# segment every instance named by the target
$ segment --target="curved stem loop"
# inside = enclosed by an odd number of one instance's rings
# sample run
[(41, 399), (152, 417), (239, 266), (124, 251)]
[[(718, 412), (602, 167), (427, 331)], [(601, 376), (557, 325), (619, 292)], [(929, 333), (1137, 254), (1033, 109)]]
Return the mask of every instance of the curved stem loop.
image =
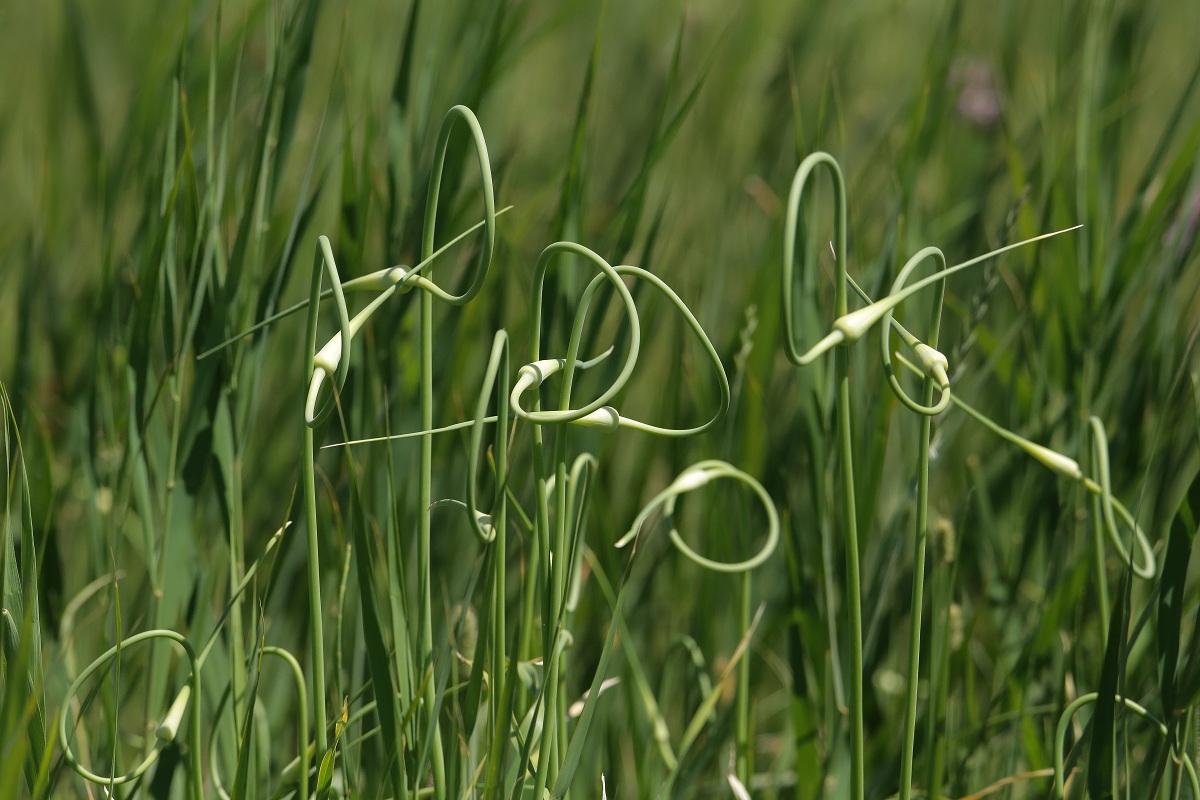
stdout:
[[(1085, 705), (1096, 702), (1099, 694), (1092, 692), (1081, 696), (1066, 707), (1060, 717), (1056, 730), (1054, 745), (1055, 798), (1065, 798), (1064, 751), (1064, 743), (1066, 731), (1074, 715)], [(1166, 739), (1171, 740), (1167, 726), (1156, 718), (1144, 707), (1132, 700), (1118, 696), (1117, 701), (1155, 727)], [(1174, 757), (1181, 760), (1188, 779), (1193, 797), (1200, 797), (1200, 784), (1195, 765), (1190, 755), (1185, 750), (1174, 751)]]
[[(173, 742), (187, 705), (192, 704), (190, 739), (190, 793), (192, 800), (203, 800), (201, 765), (201, 742), (199, 710), (201, 706), (200, 662), (190, 641), (177, 632), (164, 629), (155, 629), (131, 635), (99, 656), (80, 673), (70, 685), (63, 699), (62, 711), (59, 717), (59, 742), (65, 760), (74, 771), (86, 780), (99, 785), (112, 786), (130, 783), (142, 777), (158, 759), (163, 745)], [(86, 768), (75, 755), (70, 745), (68, 727), (68, 714), (70, 703), (87, 679), (130, 646), (155, 639), (164, 639), (177, 645), (187, 657), (189, 665), (188, 681), (178, 694), (155, 732), (158, 743), (136, 768), (123, 775), (109, 777), (99, 775)]]
[[(761, 484), (747, 473), (721, 460), (703, 460), (687, 468), (668, 486), (660, 492), (642, 509), (625, 535), (616, 543), (615, 547), (624, 547), (636, 538), (646, 520), (661, 506), (664, 515), (671, 525), (669, 536), (672, 542), (685, 557), (704, 568), (721, 573), (738, 573), (750, 571), (764, 563), (772, 554), (778, 542), (780, 532), (778, 514), (774, 503)], [(700, 488), (718, 478), (730, 478), (748, 487), (762, 502), (768, 521), (767, 540), (754, 556), (738, 562), (721, 562), (702, 556), (685, 542), (674, 523), (674, 513), (677, 500), (683, 495)]]

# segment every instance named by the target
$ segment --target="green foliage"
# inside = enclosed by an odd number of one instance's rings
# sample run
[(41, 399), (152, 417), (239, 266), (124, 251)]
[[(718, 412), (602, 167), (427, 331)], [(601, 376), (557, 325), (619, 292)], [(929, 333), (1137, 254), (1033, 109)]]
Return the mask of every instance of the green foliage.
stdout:
[(979, 4), (940, 0), (913, 3), (369, 2), (218, 0), (190, 4), (64, 3), (0, 5), (0, 415), (4, 447), (0, 564), (0, 798), (122, 798), (459, 797), (761, 797), (1194, 796), (1200, 690), (1200, 588), (1192, 561), (1200, 496), (1200, 247), (1200, 67), (1193, 41), (1200, 10), (1179, 0)]

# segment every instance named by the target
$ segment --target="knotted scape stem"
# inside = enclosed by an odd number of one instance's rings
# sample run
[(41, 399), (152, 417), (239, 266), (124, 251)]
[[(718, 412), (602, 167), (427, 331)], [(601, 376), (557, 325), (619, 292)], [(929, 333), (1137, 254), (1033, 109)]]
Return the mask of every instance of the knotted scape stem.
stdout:
[[(309, 299), (306, 355), (315, 352), (318, 307), (321, 296), (322, 264), (330, 275), (340, 330), (323, 349), (308, 359), (309, 390), (306, 402), (303, 474), (308, 542), (308, 569), (315, 706), (314, 712), (317, 752), (324, 752), (327, 746), (322, 616), (315, 493), (314, 429), (327, 419), (336, 399), (331, 394), (320, 411), (314, 410), (325, 378), (333, 380), (335, 393), (343, 387), (348, 370), (352, 337), (393, 292), (421, 289), (419, 308), (420, 396), (422, 428), (432, 429), (433, 401), (433, 297), (453, 306), (464, 305), (477, 295), (487, 275), (494, 251), (496, 210), (490, 162), (482, 130), (474, 114), (462, 105), (450, 108), (439, 131), (426, 203), (420, 263), (412, 269), (393, 267), (341, 284), (328, 240), (322, 236), (319, 240)], [(466, 290), (456, 295), (439, 288), (429, 277), (434, 259), (459, 237), (435, 252), (436, 217), (445, 161), (455, 121), (465, 123), (478, 160), (484, 209), (484, 239)], [(433, 653), (432, 606), (430, 579), (430, 519), (432, 475), (432, 439), (422, 435), (418, 487), (418, 617), (417, 646), (430, 659)], [(432, 736), (431, 760), (435, 797), (441, 798), (445, 790), (444, 760), (435, 711), (435, 685), (427, 680), (423, 700)], [(353, 318), (349, 318), (343, 290), (379, 290), (379, 294)]]
[[(1003, 428), (951, 393), (947, 358), (937, 350), (946, 279), (956, 273), (1018, 247), (1074, 230), (1081, 225), (1012, 243), (947, 268), (943, 253), (933, 246), (922, 249), (902, 267), (886, 296), (874, 302), (846, 272), (846, 200), (844, 179), (838, 163), (829, 154), (817, 152), (802, 160), (792, 183), (786, 215), (782, 295), (785, 320), (785, 347), (789, 360), (803, 367), (828, 350), (836, 347), (835, 364), (837, 429), (846, 565), (846, 603), (849, 615), (851, 659), (849, 674), (850, 692), (851, 798), (862, 800), (864, 793), (863, 688), (861, 581), (855, 505), (847, 349), (839, 346), (853, 344), (877, 323), (881, 323), (880, 353), (890, 388), (902, 405), (921, 416), (918, 456), (909, 654), (899, 800), (910, 798), (917, 704), (917, 685), (924, 584), (932, 418), (953, 404), (1063, 478), (1071, 479), (1099, 498), (1104, 527), (1121, 560), (1138, 578), (1152, 579), (1156, 572), (1155, 555), (1147, 537), (1128, 510), (1112, 496), (1107, 469), (1107, 441), (1101, 421), (1092, 417), (1094, 480), (1086, 475), (1076, 460)], [(833, 184), (835, 245), (835, 313), (830, 332), (803, 354), (796, 343), (795, 255), (802, 196), (810, 175), (820, 166), (830, 173)], [(893, 318), (896, 308), (915, 293), (935, 286), (927, 343), (921, 341)], [(913, 361), (897, 353), (898, 360), (923, 380), (922, 401), (913, 400), (896, 379), (890, 338), (893, 329), (912, 354)], [(940, 795), (940, 753), (931, 754), (930, 784), (925, 791)], [(1141, 553), (1140, 563), (1124, 545), (1117, 530), (1118, 517), (1132, 535)], [(930, 258), (939, 266), (932, 274), (907, 285), (913, 270)], [(866, 305), (851, 312), (848, 308), (848, 288), (853, 288)], [(1138, 705), (1124, 698), (1123, 705), (1137, 713), (1144, 713)], [(1057, 757), (1057, 779), (1061, 794), (1061, 748)], [(1099, 559), (1098, 576), (1103, 591), (1105, 576)], [(1065, 719), (1077, 708), (1083, 697), (1064, 714)], [(1189, 778), (1196, 782), (1188, 760)]]
[[(863, 721), (861, 573), (859, 555), (852, 457), (848, 356), (845, 348), (838, 348), (835, 357), (836, 408), (845, 550), (847, 587), (846, 596), (849, 617), (851, 654), (849, 710), (851, 731), (851, 798), (862, 800), (864, 789), (864, 744)], [(790, 361), (800, 367), (811, 363), (830, 345), (822, 346), (834, 333), (806, 353), (799, 351), (793, 329), (795, 322), (794, 272), (796, 242), (802, 196), (809, 178), (818, 167), (825, 167), (833, 181), (835, 254), (835, 312), (839, 320), (848, 314), (846, 255), (846, 234), (847, 222), (845, 182), (838, 162), (827, 153), (814, 153), (802, 161), (794, 177), (789, 194), (785, 228), (782, 289), (785, 350)]]

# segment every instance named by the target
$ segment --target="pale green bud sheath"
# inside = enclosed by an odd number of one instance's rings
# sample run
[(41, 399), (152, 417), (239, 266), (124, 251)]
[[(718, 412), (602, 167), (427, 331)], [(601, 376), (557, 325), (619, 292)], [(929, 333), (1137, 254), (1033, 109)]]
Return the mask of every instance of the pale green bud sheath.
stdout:
[(166, 743), (170, 743), (174, 741), (181, 721), (191, 696), (191, 689), (190, 685), (185, 685), (179, 692), (162, 721), (157, 727), (155, 731), (156, 738)]

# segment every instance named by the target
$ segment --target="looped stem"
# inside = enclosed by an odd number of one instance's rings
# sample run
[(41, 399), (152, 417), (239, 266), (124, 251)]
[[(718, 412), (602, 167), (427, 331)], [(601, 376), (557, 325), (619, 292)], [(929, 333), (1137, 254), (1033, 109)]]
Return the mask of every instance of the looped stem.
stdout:
[(299, 773), (299, 798), (307, 798), (310, 763), (308, 744), (308, 725), (307, 686), (302, 669), (296, 658), (285, 649), (275, 646), (263, 646), (262, 655), (273, 655), (283, 660), (288, 667), (292, 676), (297, 698), (298, 720), (300, 734)]
[(433, 257), (438, 202), (450, 135), (457, 118), (467, 125), (475, 151), (480, 172), (482, 197), (484, 204), (484, 229), (483, 244), (468, 287), (461, 294), (452, 295), (431, 282), (419, 282), (419, 286), (435, 297), (451, 305), (463, 306), (478, 294), (488, 273), (494, 252), (496, 211), (491, 167), (487, 147), (481, 127), (474, 113), (467, 106), (457, 105), (449, 110), (444, 118), (439, 132), (427, 198), (422, 241), (422, 259), (427, 260)]
[(817, 167), (825, 166), (833, 179), (835, 211), (834, 223), (836, 244), (834, 251), (836, 265), (835, 284), (835, 313), (838, 318), (848, 311), (846, 256), (846, 242), (847, 222), (845, 181), (840, 166), (829, 153), (817, 152), (806, 157), (798, 167), (791, 186), (785, 220), (782, 285), (785, 350), (790, 361), (797, 365), (807, 365), (825, 352), (843, 341), (844, 336), (835, 330), (802, 355), (796, 343), (794, 281), (796, 241), (803, 193), (808, 179)]
[[(203, 800), (201, 768), (201, 740), (199, 710), (201, 706), (200, 664), (195, 651), (189, 640), (177, 632), (164, 629), (155, 629), (131, 635), (96, 658), (73, 681), (65, 694), (59, 719), (59, 742), (64, 758), (70, 767), (83, 778), (98, 785), (113, 786), (129, 783), (141, 778), (157, 760), (163, 745), (173, 741), (186, 706), (190, 703), (192, 707), (190, 741), (190, 791), (192, 800)], [(99, 775), (89, 770), (80, 763), (70, 746), (67, 720), (71, 701), (79, 691), (85, 681), (104, 665), (130, 646), (157, 638), (165, 639), (178, 645), (187, 657), (189, 664), (188, 683), (181, 691), (156, 730), (156, 738), (160, 741), (138, 766), (124, 775), (112, 777)]]
[[(1125, 506), (1112, 495), (1108, 473), (1107, 441), (1103, 426), (1097, 418), (1092, 418), (1092, 427), (1095, 444), (1093, 458), (1100, 482), (1086, 476), (1077, 460), (1050, 448), (1033, 442), (999, 425), (969, 404), (954, 395), (950, 401), (997, 435), (1015, 445), (1036, 460), (1062, 477), (1075, 481), (1089, 491), (1101, 497), (1106, 526), (1111, 540), (1122, 558), (1139, 578), (1150, 580), (1157, 574), (1156, 556), (1146, 534)], [(1116, 517), (1119, 517), (1136, 538), (1142, 557), (1142, 564), (1138, 565), (1131, 557), (1116, 531)], [(901, 363), (915, 373), (922, 374), (922, 370), (902, 355), (896, 355)]]
[[(1157, 571), (1156, 558), (1147, 536), (1123, 504), (1116, 500), (1112, 495), (1106, 431), (1102, 422), (1097, 416), (1092, 416), (1088, 422), (1093, 434), (1092, 465), (1098, 481), (1084, 477), (1081, 481), (1086, 488), (1099, 496), (1104, 523), (1110, 541), (1123, 561), (1138, 577), (1149, 580), (1153, 578)], [(1140, 566), (1134, 561), (1117, 530), (1117, 515), (1136, 539), (1143, 561)]]
[[(849, 281), (846, 269), (846, 203), (844, 179), (837, 161), (825, 153), (814, 153), (802, 161), (793, 180), (785, 226), (783, 286), (785, 346), (789, 360), (798, 365), (811, 363), (824, 352), (848, 340), (855, 332), (840, 322), (860, 320), (863, 326), (857, 336), (869, 327), (870, 321), (863, 317), (863, 312), (874, 313), (870, 306), (849, 316), (847, 292)], [(793, 319), (792, 278), (796, 232), (803, 188), (811, 171), (823, 163), (832, 173), (834, 179), (836, 247), (835, 312), (837, 316), (832, 331), (803, 355), (798, 352), (792, 332)], [(835, 357), (837, 435), (840, 464), (847, 590), (847, 614), (849, 619), (851, 654), (849, 669), (851, 677), (851, 691), (849, 699), (850, 749), (850, 798), (862, 800), (865, 794), (864, 766), (865, 762), (865, 740), (863, 715), (861, 574), (856, 515), (848, 357), (842, 348)]]
[(476, 408), (474, 423), (471, 428), (466, 489), (466, 503), (470, 511), (468, 516), (473, 531), (480, 542), (486, 544), (495, 540), (494, 517), (481, 515), (478, 509), (476, 488), (479, 461), (483, 451), (483, 425), (486, 419), (489, 396), (495, 391), (497, 404), (496, 457), (497, 476), (493, 502), (494, 507), (504, 502), (508, 440), (508, 412), (509, 400), (507, 388), (509, 361), (508, 336), (502, 329), (496, 333)]
[[(832, 324), (832, 330), (806, 353), (792, 361), (800, 365), (808, 364), (822, 354), (840, 344), (852, 344), (862, 337), (872, 326), (882, 320), (899, 305), (914, 294), (932, 285), (944, 285), (945, 278), (1019, 247), (1075, 230), (1081, 226), (1074, 227), (1041, 235), (1013, 243), (936, 272), (877, 301), (871, 302), (865, 293), (855, 285), (856, 289), (869, 304), (852, 312), (842, 310)], [(839, 291), (845, 283), (852, 284), (839, 260)], [(913, 258), (918, 260), (929, 255), (928, 248)], [(794, 347), (787, 335), (789, 351)], [(942, 361), (936, 358), (931, 364)]]
[[(312, 359), (305, 409), (306, 424), (315, 428), (327, 418), (333, 407), (332, 396), (317, 412), (316, 405), (324, 379), (333, 375), (337, 392), (341, 390), (348, 374), (352, 338), (391, 294), (417, 288), (451, 305), (460, 306), (466, 304), (480, 291), (489, 270), (495, 246), (496, 211), (489, 155), (478, 120), (470, 110), (461, 105), (452, 107), (444, 119), (439, 134), (427, 201), (422, 243), (422, 262), (411, 271), (402, 266), (394, 266), (342, 284), (327, 236), (320, 236), (317, 257), (328, 271), (336, 304), (340, 330)], [(431, 265), (435, 258), (466, 235), (461, 234), (435, 252), (434, 246), (437, 210), (445, 159), (455, 119), (462, 119), (469, 128), (480, 169), (484, 204), (483, 245), (468, 287), (460, 294), (450, 294), (419, 272)], [(315, 263), (309, 301), (308, 352), (315, 350), (315, 333), (319, 301), (322, 297), (320, 265)], [(382, 289), (380, 293), (351, 320), (347, 310), (345, 290)]]
[[(1058, 722), (1054, 743), (1054, 760), (1055, 798), (1065, 798), (1064, 753), (1064, 742), (1066, 731), (1075, 713), (1086, 704), (1093, 703), (1098, 699), (1098, 693), (1092, 692), (1079, 697), (1065, 708)], [(1117, 701), (1150, 723), (1169, 741), (1169, 732), (1167, 726), (1155, 717), (1144, 707), (1132, 700), (1118, 696)], [(1174, 751), (1174, 757), (1182, 761), (1190, 785), (1192, 797), (1200, 797), (1200, 786), (1195, 765), (1190, 755), (1185, 750)]]
[[(578, 410), (570, 409), (558, 411), (529, 411), (524, 409), (521, 399), (526, 392), (537, 389), (546, 380), (564, 369), (566, 365), (566, 359), (542, 359), (523, 366), (518, 372), (517, 380), (510, 391), (509, 402), (515, 416), (537, 424), (551, 424), (574, 423), (586, 426), (594, 426), (617, 413), (611, 407), (605, 406), (581, 416)], [(574, 365), (576, 370), (584, 370), (595, 366), (612, 354), (612, 347), (593, 359), (582, 361), (577, 360)]]
[[(702, 424), (688, 428), (677, 429), (659, 426), (618, 415), (613, 411), (615, 418), (614, 427), (620, 427), (667, 437), (682, 437), (696, 435), (707, 431), (724, 418), (730, 403), (730, 391), (729, 382), (720, 358), (705, 331), (689, 308), (670, 286), (657, 276), (642, 268), (628, 265), (621, 265), (614, 268), (619, 275), (629, 275), (645, 281), (658, 290), (679, 311), (688, 327), (692, 331), (703, 348), (719, 384), (719, 398), (718, 407), (711, 418)], [(596, 285), (603, 280), (603, 276), (596, 276), (593, 281)]]
[[(894, 394), (907, 408), (921, 415), (932, 416), (939, 414), (949, 406), (951, 397), (946, 357), (936, 350), (938, 342), (945, 289), (945, 280), (936, 283), (928, 344), (919, 340), (893, 319), (895, 307), (889, 307), (882, 319), (880, 340), (882, 357), (888, 382)], [(927, 378), (933, 380), (941, 391), (940, 400), (929, 406), (913, 399), (901, 386), (895, 374), (889, 334), (894, 326), (900, 334), (901, 338), (917, 357), (923, 367)], [(920, 263), (929, 258), (935, 259), (945, 269), (945, 257), (941, 250), (935, 247), (926, 247), (910, 258), (897, 275), (888, 295), (896, 295), (900, 293), (907, 279)]]
[[(750, 475), (721, 460), (703, 460), (685, 469), (670, 485), (660, 492), (642, 509), (625, 535), (616, 543), (615, 547), (624, 547), (636, 537), (647, 518), (661, 506), (666, 518), (671, 522), (670, 539), (683, 555), (697, 564), (713, 571), (724, 573), (749, 572), (766, 561), (776, 547), (779, 536), (779, 519), (774, 503), (760, 483)], [(674, 511), (678, 497), (702, 487), (717, 478), (731, 478), (747, 486), (760, 498), (768, 519), (767, 541), (754, 556), (739, 562), (722, 562), (713, 560), (699, 554), (685, 542), (674, 524)]]
[[(544, 424), (568, 423), (610, 431), (623, 428), (669, 437), (681, 437), (695, 435), (710, 429), (724, 417), (730, 402), (729, 380), (715, 348), (695, 316), (673, 289), (660, 278), (642, 268), (629, 265), (613, 266), (615, 274), (632, 276), (645, 281), (662, 293), (679, 312), (704, 349), (718, 381), (719, 389), (718, 407), (711, 418), (703, 424), (681, 429), (662, 427), (623, 416), (613, 407), (606, 405), (595, 408), (593, 404), (582, 410), (570, 409), (530, 412), (523, 409), (520, 402), (522, 395), (565, 367), (566, 359), (542, 359), (522, 368), (512, 393), (511, 404), (521, 418)], [(581, 335), (592, 296), (610, 278), (605, 272), (595, 276), (583, 292), (573, 328), (572, 347), (578, 348), (577, 333)], [(611, 353), (611, 349), (589, 361), (576, 361), (576, 369), (584, 369), (594, 366)], [(640, 319), (635, 315), (630, 322), (640, 326)]]
[[(520, 418), (537, 425), (566, 423), (578, 421), (603, 408), (628, 382), (639, 354), (641, 337), (638, 314), (631, 295), (616, 269), (603, 258), (583, 245), (565, 241), (551, 244), (542, 251), (534, 270), (531, 330), (531, 363), (524, 368), (513, 389), (513, 411)], [(624, 363), (614, 383), (592, 401), (579, 409), (568, 408), (574, 370), (595, 364), (608, 353), (588, 362), (580, 362), (578, 355), (587, 305), (601, 283), (593, 281), (585, 288), (573, 326), (566, 359), (543, 359), (541, 355), (541, 320), (545, 278), (551, 261), (557, 255), (581, 256), (594, 264), (617, 292), (630, 327), (629, 343)], [(558, 370), (565, 372), (558, 410), (542, 411), (537, 401), (529, 411), (522, 408), (518, 401), (521, 394)]]
[[(337, 337), (322, 349), (320, 353), (310, 356), (311, 360), (307, 367), (309, 378), (309, 389), (305, 407), (305, 423), (310, 428), (316, 428), (327, 419), (334, 406), (334, 399), (331, 394), (319, 412), (314, 409), (321, 384), (328, 373), (334, 372), (336, 390), (340, 391), (344, 385), (349, 369), (352, 334), (351, 323), (343, 290), (336, 264), (328, 238), (322, 235), (319, 239), (315, 256), (310, 290), (306, 336), (306, 354), (314, 354), (315, 349), (323, 266), (328, 273), (332, 285), (340, 331)], [(317, 361), (324, 353), (323, 364)], [(332, 359), (334, 347), (338, 353)]]

